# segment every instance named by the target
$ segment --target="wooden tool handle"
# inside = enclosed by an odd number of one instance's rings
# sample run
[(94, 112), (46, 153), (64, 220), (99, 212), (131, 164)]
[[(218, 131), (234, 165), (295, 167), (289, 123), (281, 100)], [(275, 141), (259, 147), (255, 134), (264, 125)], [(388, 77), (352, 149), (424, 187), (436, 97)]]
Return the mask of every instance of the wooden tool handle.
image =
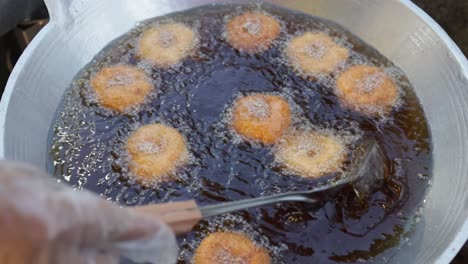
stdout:
[(164, 222), (171, 227), (176, 234), (184, 234), (192, 230), (195, 225), (202, 219), (202, 215), (195, 201), (193, 199), (188, 201), (176, 202), (172, 202), (161, 204), (157, 204), (141, 206), (132, 207), (129, 209), (136, 211), (137, 213), (144, 214), (147, 216), (154, 217), (160, 219)]

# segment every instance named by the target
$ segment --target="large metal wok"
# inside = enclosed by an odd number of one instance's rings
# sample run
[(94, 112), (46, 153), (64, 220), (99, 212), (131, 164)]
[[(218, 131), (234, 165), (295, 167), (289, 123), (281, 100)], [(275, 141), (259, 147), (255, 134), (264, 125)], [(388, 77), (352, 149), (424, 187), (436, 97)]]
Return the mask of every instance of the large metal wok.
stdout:
[[(416, 225), (409, 243), (390, 259), (389, 263), (449, 263), (468, 237), (468, 62), (447, 34), (427, 15), (408, 0), (270, 0), (276, 4), (329, 19), (339, 23), (372, 45), (405, 71), (414, 86), (421, 101), (429, 122), (432, 135), (434, 153), (433, 184), (427, 196), (420, 223)], [(228, 2), (224, 0), (46, 0), (52, 20), (36, 37), (20, 58), (10, 78), (0, 105), (0, 158), (25, 161), (45, 168), (48, 151), (47, 142), (49, 127), (64, 92), (77, 72), (83, 67), (105, 46), (112, 40), (132, 28), (138, 21), (205, 4)], [(250, 2), (244, 0), (234, 2)]]

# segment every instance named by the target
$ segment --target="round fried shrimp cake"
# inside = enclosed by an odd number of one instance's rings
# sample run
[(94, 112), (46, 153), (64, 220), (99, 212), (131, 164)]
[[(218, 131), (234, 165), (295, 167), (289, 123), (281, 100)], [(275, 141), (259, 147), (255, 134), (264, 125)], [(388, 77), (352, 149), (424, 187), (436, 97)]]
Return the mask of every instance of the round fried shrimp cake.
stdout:
[(124, 112), (130, 108), (141, 104), (149, 93), (153, 90), (153, 86), (146, 75), (145, 72), (133, 66), (123, 65), (118, 65), (104, 68), (95, 75), (90, 82), (91, 86), (94, 90), (101, 105), (109, 109), (120, 112)]
[(177, 64), (190, 54), (190, 52), (196, 47), (197, 39), (195, 32), (187, 26), (181, 23), (169, 23), (156, 26), (145, 31), (139, 41), (138, 52), (140, 58), (144, 59), (159, 67), (167, 68)]
[(271, 263), (270, 256), (266, 250), (254, 244), (250, 239), (243, 235), (230, 232), (217, 232), (209, 235), (203, 239), (196, 251), (194, 257), (194, 264), (267, 264)]
[(275, 157), (278, 162), (286, 166), (287, 169), (305, 178), (318, 178), (327, 174), (339, 171), (342, 167), (346, 159), (346, 146), (340, 137), (326, 133), (311, 131), (295, 132), (282, 138), (276, 150)]
[(355, 111), (361, 112), (367, 115), (372, 116), (388, 113), (396, 103), (399, 97), (399, 91), (394, 81), (379, 68), (366, 65), (356, 65), (351, 67), (339, 76), (336, 83), (337, 94), (342, 104), (348, 108)]
[(265, 144), (274, 144), (278, 139), (290, 125), (291, 121), (291, 111), (288, 102), (280, 96), (272, 95), (264, 95), (258, 94), (239, 98), (234, 103), (232, 125), (236, 132), (248, 139), (255, 141), (259, 141)]
[(281, 28), (280, 24), (274, 17), (258, 12), (248, 12), (230, 19), (226, 26), (227, 40), (235, 49), (251, 53), (261, 52), (269, 48), (272, 43), (279, 35)]
[(160, 124), (152, 124), (139, 127), (128, 139), (126, 145), (127, 152), (130, 156), (129, 168), (132, 173), (139, 178), (143, 180), (156, 181), (160, 181), (168, 179), (168, 175), (172, 173), (176, 167), (182, 165), (187, 161), (188, 155), (185, 139), (176, 129)]
[(346, 61), (349, 55), (348, 49), (340, 46), (336, 43), (326, 34), (319, 32), (315, 33), (311, 32), (306, 32), (300, 36), (292, 38), (288, 43), (285, 51), (288, 58), (293, 67), (299, 72), (308, 76), (312, 76), (320, 74), (328, 74), (335, 70), (338, 66)]

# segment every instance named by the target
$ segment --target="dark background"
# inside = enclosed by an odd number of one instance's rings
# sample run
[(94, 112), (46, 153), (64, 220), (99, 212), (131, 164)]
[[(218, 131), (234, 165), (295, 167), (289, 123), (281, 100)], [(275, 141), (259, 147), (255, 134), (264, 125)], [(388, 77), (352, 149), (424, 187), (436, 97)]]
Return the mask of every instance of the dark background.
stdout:
[[(35, 35), (48, 21), (48, 14), (41, 0), (0, 0), (0, 94), (3, 93), (3, 89), (8, 79), (8, 77), (14, 65), (24, 49)], [(457, 44), (466, 56), (468, 56), (468, 0), (414, 0), (412, 1), (424, 10), (441, 25)], [(468, 264), (468, 246), (466, 243), (452, 264)]]

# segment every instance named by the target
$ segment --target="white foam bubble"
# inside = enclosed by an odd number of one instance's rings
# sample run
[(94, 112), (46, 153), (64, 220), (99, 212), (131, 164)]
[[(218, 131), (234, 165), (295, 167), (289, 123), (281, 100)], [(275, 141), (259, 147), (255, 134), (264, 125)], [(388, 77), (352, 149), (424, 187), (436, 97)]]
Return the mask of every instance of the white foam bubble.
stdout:
[[(59, 112), (60, 120), (56, 125), (52, 148), (52, 154), (54, 157), (55, 165), (59, 165), (60, 173), (65, 181), (70, 181), (73, 175), (76, 181), (75, 188), (82, 189), (87, 182), (87, 178), (99, 171), (105, 170), (101, 165), (107, 158), (105, 154), (106, 144), (99, 139), (96, 139), (96, 124), (87, 120), (86, 116), (89, 114), (81, 105), (79, 89), (74, 89), (66, 94), (63, 106), (63, 111)], [(73, 84), (80, 88), (83, 82), (76, 82)]]
[(362, 79), (356, 80), (355, 87), (359, 90), (366, 93), (370, 93), (374, 91), (377, 88), (382, 85), (385, 79), (385, 74), (382, 72), (378, 72), (376, 73), (367, 75)]
[(316, 41), (311, 43), (310, 44), (305, 46), (304, 49), (305, 53), (310, 57), (316, 60), (321, 60), (328, 50), (327, 46), (322, 42), (320, 41)]
[(215, 260), (217, 264), (248, 264), (246, 260), (242, 257), (235, 256), (229, 251), (223, 248), (218, 248), (216, 251), (215, 256)]
[(319, 142), (314, 138), (312, 138), (308, 137), (298, 145), (294, 146), (294, 149), (297, 154), (311, 157), (316, 155), (320, 150), (320, 142)]
[(116, 86), (124, 86), (129, 85), (135, 81), (134, 77), (129, 75), (113, 75), (111, 79), (106, 83), (106, 87), (109, 88)]
[(248, 99), (243, 102), (245, 108), (246, 106), (249, 113), (249, 114), (257, 118), (264, 119), (269, 117), (270, 113), (271, 110), (269, 105), (264, 98), (258, 97), (254, 97), (256, 98), (245, 98)]
[(249, 34), (254, 35), (258, 35), (262, 30), (262, 26), (260, 20), (257, 18), (248, 18), (246, 22), (242, 25), (242, 28), (246, 30)]
[(161, 144), (156, 144), (152, 142), (151, 142), (143, 141), (145, 142), (141, 142), (137, 143), (137, 150), (140, 152), (150, 154), (155, 154), (159, 153), (164, 150), (166, 143), (167, 142), (161, 142)]
[(167, 30), (162, 30), (160, 33), (159, 38), (155, 40), (156, 44), (158, 44), (165, 48), (168, 48), (175, 44), (175, 43), (177, 39), (175, 34), (174, 33)]

